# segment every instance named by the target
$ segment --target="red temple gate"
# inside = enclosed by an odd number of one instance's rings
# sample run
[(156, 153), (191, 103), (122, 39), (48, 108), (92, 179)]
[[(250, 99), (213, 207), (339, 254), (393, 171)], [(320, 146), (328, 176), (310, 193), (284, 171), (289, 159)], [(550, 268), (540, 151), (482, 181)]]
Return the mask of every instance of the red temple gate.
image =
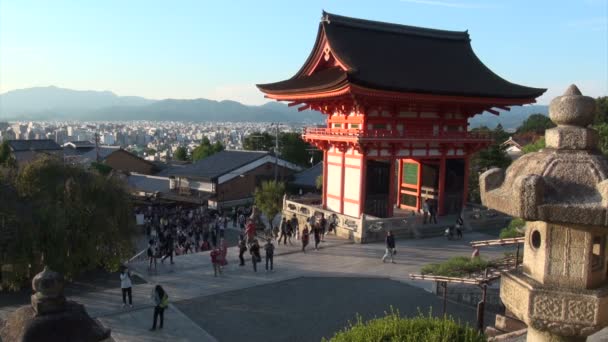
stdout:
[(478, 59), (472, 50), (468, 33), (421, 28), (345, 17), (324, 12), (319, 28), (315, 45), (305, 64), (296, 75), (288, 80), (257, 86), (268, 98), (289, 102), (289, 106), (300, 106), (299, 110), (313, 109), (328, 115), (325, 127), (306, 128), (302, 138), (324, 151), (323, 186), (323, 207), (347, 215), (358, 217), (363, 213), (381, 217), (393, 216), (393, 207), (418, 210), (426, 198), (436, 201), (439, 215), (459, 211), (466, 200), (470, 155), (493, 142), (489, 136), (468, 131), (468, 118), (484, 111), (498, 114), (495, 108), (508, 110), (508, 106), (533, 103), (545, 90), (517, 85), (498, 77)]

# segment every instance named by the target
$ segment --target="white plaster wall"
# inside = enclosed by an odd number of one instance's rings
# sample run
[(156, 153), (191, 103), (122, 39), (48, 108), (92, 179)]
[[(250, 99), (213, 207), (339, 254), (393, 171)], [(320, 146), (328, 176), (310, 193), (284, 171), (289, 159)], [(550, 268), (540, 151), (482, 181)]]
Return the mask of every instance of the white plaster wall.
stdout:
[(328, 165), (328, 170), (327, 175), (328, 179), (327, 182), (327, 194), (337, 196), (341, 196), (341, 167), (334, 165)]
[(332, 198), (327, 198), (327, 209), (337, 212), (340, 212), (340, 201), (336, 199)]
[(345, 170), (345, 186), (344, 197), (349, 199), (359, 201), (360, 191), (359, 186), (360, 184), (361, 170), (347, 167)]
[(332, 155), (328, 155), (328, 162), (333, 163), (343, 164), (342, 163), (342, 157), (340, 156)]
[(441, 154), (438, 150), (434, 149), (430, 149), (429, 151), (429, 155), (432, 156), (440, 156)]
[(356, 166), (360, 166), (361, 164), (361, 159), (357, 158), (350, 158), (346, 157), (345, 160), (345, 164), (347, 165)]
[(357, 204), (346, 202), (344, 204), (344, 214), (350, 216), (355, 217), (359, 217), (359, 205)]

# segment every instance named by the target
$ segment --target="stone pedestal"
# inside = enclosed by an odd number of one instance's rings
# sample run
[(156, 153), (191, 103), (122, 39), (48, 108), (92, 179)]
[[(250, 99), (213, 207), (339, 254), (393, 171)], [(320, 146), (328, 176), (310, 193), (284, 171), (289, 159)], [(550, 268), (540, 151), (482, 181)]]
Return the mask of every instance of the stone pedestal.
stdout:
[(48, 341), (59, 342), (99, 342), (110, 338), (111, 332), (89, 316), (83, 305), (71, 301), (67, 301), (63, 294), (64, 284), (64, 278), (59, 273), (51, 271), (47, 266), (43, 271), (34, 277), (32, 282), (33, 288), (36, 292), (32, 297), (32, 305), (22, 307), (11, 313), (6, 320), (0, 323), (0, 341), (9, 342), (44, 342)]
[(581, 95), (576, 86), (571, 86), (564, 95), (553, 100), (550, 106), (550, 117), (558, 126), (546, 132), (546, 148), (536, 153), (526, 154), (513, 163), (507, 170), (492, 169), (481, 175), (480, 182), (482, 201), (486, 206), (527, 220), (522, 270), (513, 271), (503, 276), (501, 286), (501, 298), (506, 307), (529, 326), (528, 341), (584, 341), (586, 337), (608, 325), (608, 268), (606, 260), (606, 243), (608, 232), (608, 160), (597, 150), (598, 136), (597, 131), (586, 127), (592, 122), (594, 113), (594, 99)]

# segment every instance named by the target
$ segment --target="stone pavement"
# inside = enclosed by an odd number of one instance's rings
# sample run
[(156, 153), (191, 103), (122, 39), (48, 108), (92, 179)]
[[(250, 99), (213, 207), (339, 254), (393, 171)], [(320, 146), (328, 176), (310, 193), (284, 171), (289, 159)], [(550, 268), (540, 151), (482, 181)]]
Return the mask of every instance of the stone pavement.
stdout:
[[(304, 277), (329, 277), (333, 278), (354, 277), (391, 279), (425, 289), (431, 289), (434, 283), (409, 281), (409, 273), (417, 273), (421, 266), (430, 262), (439, 262), (455, 255), (469, 256), (471, 252), (468, 242), (472, 240), (486, 239), (491, 237), (480, 233), (467, 233), (462, 241), (448, 241), (444, 238), (397, 241), (396, 264), (387, 263), (383, 264), (380, 260), (384, 252), (384, 243), (360, 245), (330, 236), (319, 251), (310, 249), (301, 254), (299, 242), (293, 246), (276, 245), (275, 272), (264, 272), (262, 262), (257, 273), (253, 272), (249, 258), (245, 267), (238, 267), (236, 248), (229, 248), (228, 263), (221, 277), (214, 278), (208, 252), (175, 257), (175, 265), (159, 264), (156, 272), (148, 272), (146, 262), (138, 262), (129, 266), (148, 283), (134, 286), (134, 309), (121, 309), (121, 297), (118, 280), (115, 288), (70, 297), (85, 305), (90, 314), (112, 329), (115, 341), (215, 341), (213, 337), (203, 330), (207, 325), (199, 323), (196, 315), (192, 315), (191, 310), (198, 303), (207, 302), (222, 294), (237, 293), (241, 290), (298, 279)], [(151, 332), (147, 330), (151, 325), (153, 311), (149, 296), (155, 284), (161, 284), (169, 294), (172, 305), (165, 313), (165, 328), (161, 331)], [(504, 251), (498, 249), (486, 249), (494, 257), (500, 257)], [(457, 304), (448, 304), (448, 313), (461, 310)], [(282, 298), (268, 288), (269, 300)], [(390, 303), (379, 303), (387, 308)], [(429, 301), (437, 299), (431, 294)], [(181, 312), (186, 310), (191, 317)], [(351, 316), (356, 313), (346, 310)], [(210, 331), (218, 327), (209, 326)]]

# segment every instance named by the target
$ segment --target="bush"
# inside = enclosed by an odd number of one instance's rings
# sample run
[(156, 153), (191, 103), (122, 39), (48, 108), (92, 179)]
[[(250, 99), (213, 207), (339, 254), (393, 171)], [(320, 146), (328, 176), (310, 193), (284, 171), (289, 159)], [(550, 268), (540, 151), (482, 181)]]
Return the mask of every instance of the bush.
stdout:
[(354, 325), (350, 324), (347, 328), (335, 334), (329, 341), (332, 342), (358, 342), (389, 341), (434, 342), (438, 341), (455, 342), (476, 342), (486, 341), (485, 337), (467, 325), (460, 325), (450, 317), (434, 317), (430, 314), (427, 316), (420, 314), (416, 317), (408, 318), (401, 318), (399, 313), (392, 311), (384, 317), (375, 319), (365, 322), (362, 321), (361, 317), (357, 317), (357, 321)]
[(523, 229), (525, 226), (525, 220), (524, 220), (520, 218), (514, 218), (509, 224), (507, 227), (502, 229), (500, 233), (499, 238), (503, 239), (521, 237), (525, 235), (523, 231)]
[(489, 267), (493, 266), (493, 262), (484, 260), (479, 257), (472, 258), (459, 256), (460, 257), (453, 257), (442, 263), (434, 264), (428, 264), (421, 269), (422, 274), (451, 277), (459, 277), (471, 274), (472, 273), (482, 271)]

